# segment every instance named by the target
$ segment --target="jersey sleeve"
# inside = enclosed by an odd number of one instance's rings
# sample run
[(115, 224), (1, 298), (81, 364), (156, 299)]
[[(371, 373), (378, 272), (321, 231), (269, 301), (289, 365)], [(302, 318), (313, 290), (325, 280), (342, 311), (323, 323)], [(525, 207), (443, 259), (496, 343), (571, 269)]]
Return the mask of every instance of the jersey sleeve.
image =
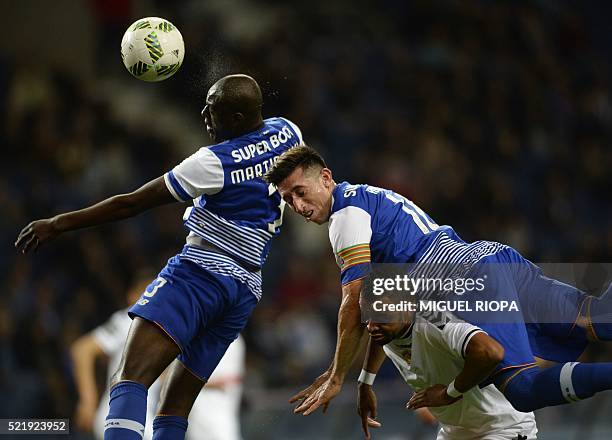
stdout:
[(167, 188), (176, 199), (183, 202), (194, 199), (204, 194), (214, 194), (218, 192), (223, 188), (224, 182), (224, 175), (222, 163), (215, 153), (207, 147), (202, 147), (195, 153), (188, 157), (170, 171), (165, 174), (164, 178)]
[(289, 120), (285, 118), (280, 118), (285, 121), (295, 133), (297, 136), (299, 140), (299, 145), (305, 145), (302, 133), (300, 129), (296, 124)]
[(127, 313), (127, 310), (123, 310), (116, 312), (103, 324), (92, 331), (92, 335), (98, 344), (107, 356), (111, 356), (116, 353), (122, 350), (128, 334), (131, 321)]
[(473, 336), (479, 333), (486, 333), (478, 327), (463, 321), (452, 321), (447, 323), (442, 331), (441, 335), (444, 342), (453, 353), (464, 358), (465, 356), (465, 352), (469, 342)]
[(332, 248), (338, 265), (341, 271), (341, 281), (343, 285), (358, 279), (366, 277), (371, 272), (371, 260), (370, 243), (372, 234), (370, 214), (358, 207), (354, 206), (347, 206), (337, 211), (330, 217), (329, 228), (329, 235)]

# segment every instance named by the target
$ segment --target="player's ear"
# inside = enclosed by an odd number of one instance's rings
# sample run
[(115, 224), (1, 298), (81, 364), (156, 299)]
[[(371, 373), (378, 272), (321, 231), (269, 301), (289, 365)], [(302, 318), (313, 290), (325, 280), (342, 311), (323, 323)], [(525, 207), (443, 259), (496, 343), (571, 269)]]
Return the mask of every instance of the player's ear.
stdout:
[(244, 114), (240, 112), (237, 112), (232, 114), (232, 119), (235, 124), (237, 124), (243, 121), (245, 118)]
[(325, 188), (329, 188), (331, 185), (333, 180), (331, 170), (327, 168), (323, 168), (320, 175), (324, 186)]

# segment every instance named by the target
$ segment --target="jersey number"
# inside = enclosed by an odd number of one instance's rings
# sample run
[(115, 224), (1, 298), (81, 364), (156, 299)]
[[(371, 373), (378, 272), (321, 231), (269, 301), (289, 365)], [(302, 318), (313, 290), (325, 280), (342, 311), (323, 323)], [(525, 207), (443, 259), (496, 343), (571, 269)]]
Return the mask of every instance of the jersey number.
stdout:
[[(395, 204), (402, 204), (402, 211), (403, 211), (411, 216), (414, 222), (421, 231), (425, 234), (436, 230), (439, 226), (434, 222), (414, 203), (401, 195), (373, 186), (368, 185), (365, 191), (375, 194), (379, 194), (380, 192), (384, 192), (386, 198)], [(344, 197), (346, 198), (355, 196), (357, 185), (350, 185), (345, 190)]]
[[(163, 287), (167, 282), (167, 280), (161, 277), (159, 277), (154, 281), (153, 281), (143, 294), (143, 296), (150, 298), (154, 296), (157, 292), (159, 288)], [(151, 285), (154, 288), (150, 291), (148, 290)]]
[(415, 204), (413, 202), (398, 194), (386, 192), (385, 197), (396, 204), (402, 204), (402, 210), (413, 218), (414, 222), (421, 231), (425, 234), (437, 229), (438, 225), (429, 219), (425, 213)]

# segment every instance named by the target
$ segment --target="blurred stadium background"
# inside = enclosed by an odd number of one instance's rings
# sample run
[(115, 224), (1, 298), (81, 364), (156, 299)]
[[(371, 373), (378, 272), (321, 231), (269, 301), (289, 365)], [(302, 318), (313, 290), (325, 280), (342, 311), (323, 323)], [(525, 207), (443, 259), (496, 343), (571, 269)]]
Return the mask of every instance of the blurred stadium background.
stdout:
[[(11, 247), (18, 232), (28, 221), (78, 207), (157, 177), (198, 147), (209, 142), (199, 115), (208, 86), (223, 74), (242, 71), (253, 75), (263, 87), (266, 116), (285, 115), (300, 125), (308, 143), (322, 151), (339, 180), (366, 182), (394, 189), (416, 201), (440, 223), (451, 224), (465, 240), (491, 239), (511, 244), (533, 261), (571, 262), (610, 261), (612, 246), (611, 219), (612, 57), (611, 2), (510, 1), (411, 1), (349, 2), (189, 0), (178, 2), (148, 0), (4, 1), (0, 53), (0, 131), (2, 139), (0, 190), (2, 252), (0, 256), (0, 417), (72, 417), (76, 397), (67, 347), (80, 335), (105, 321), (112, 312), (124, 305), (125, 292), (134, 276), (145, 270), (158, 270), (183, 243), (182, 208), (178, 204), (111, 226), (69, 234), (30, 257), (19, 256)], [(360, 438), (352, 386), (333, 404), (327, 416), (295, 417), (286, 399), (327, 367), (334, 346), (336, 313), (339, 302), (338, 273), (330, 253), (325, 227), (314, 228), (287, 212), (284, 233), (275, 241), (264, 275), (264, 296), (247, 328), (248, 366), (243, 413), (243, 432), (245, 439)], [(160, 16), (170, 20), (182, 31), (187, 52), (183, 68), (171, 79), (155, 85), (132, 79), (120, 61), (119, 44), (127, 25), (142, 16)], [(542, 439), (612, 439), (612, 392), (579, 404), (542, 411), (537, 415)], [(379, 439), (433, 439), (434, 428), (424, 426), (403, 408), (410, 392), (389, 364), (377, 385), (381, 406)], [(612, 348), (603, 346), (591, 358), (612, 360)]]

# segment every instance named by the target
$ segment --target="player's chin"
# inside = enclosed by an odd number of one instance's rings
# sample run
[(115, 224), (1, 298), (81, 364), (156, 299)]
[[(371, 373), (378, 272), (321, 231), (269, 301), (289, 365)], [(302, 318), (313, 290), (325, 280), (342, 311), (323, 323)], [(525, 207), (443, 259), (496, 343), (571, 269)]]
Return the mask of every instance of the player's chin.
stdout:
[(308, 222), (312, 222), (316, 224), (321, 224), (320, 219), (317, 217), (315, 212), (313, 210), (313, 212), (310, 216), (306, 217), (304, 217), (307, 223)]
[(370, 334), (372, 341), (379, 345), (385, 345), (390, 342), (391, 338), (385, 335), (380, 333), (375, 333), (377, 334)]
[(323, 225), (324, 224), (329, 220), (329, 216), (322, 215), (318, 215), (318, 213), (314, 213), (310, 216), (309, 220), (319, 225)]

